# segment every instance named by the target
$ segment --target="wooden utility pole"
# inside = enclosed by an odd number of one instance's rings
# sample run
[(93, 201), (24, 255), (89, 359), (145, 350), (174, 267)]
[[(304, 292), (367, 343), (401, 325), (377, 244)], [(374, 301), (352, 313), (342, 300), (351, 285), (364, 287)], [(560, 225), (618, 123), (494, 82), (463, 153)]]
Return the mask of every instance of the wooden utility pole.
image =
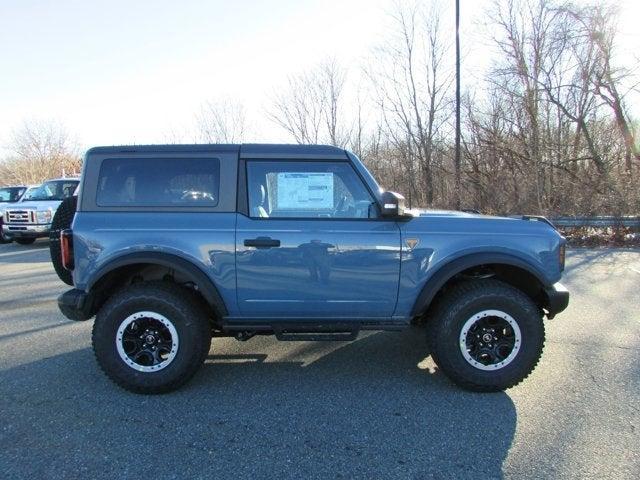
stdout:
[(460, 176), (461, 162), (460, 142), (461, 132), (460, 105), (460, 45), (459, 32), (460, 10), (460, 0), (456, 0), (455, 23), (456, 21), (456, 121), (455, 144), (455, 208), (459, 210), (461, 207), (461, 174)]

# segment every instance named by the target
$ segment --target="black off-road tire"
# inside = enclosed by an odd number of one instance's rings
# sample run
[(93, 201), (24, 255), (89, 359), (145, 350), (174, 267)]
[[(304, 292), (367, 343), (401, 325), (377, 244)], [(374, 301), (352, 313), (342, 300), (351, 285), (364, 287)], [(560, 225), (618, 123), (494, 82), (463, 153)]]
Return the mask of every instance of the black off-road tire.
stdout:
[(36, 238), (16, 238), (14, 239), (18, 244), (23, 245), (29, 245), (33, 244), (36, 240)]
[[(545, 336), (542, 312), (525, 293), (501, 281), (490, 279), (479, 279), (461, 283), (455, 286), (440, 300), (427, 324), (428, 341), (434, 361), (446, 376), (460, 386), (468, 390), (480, 392), (492, 392), (501, 391), (516, 385), (526, 378), (535, 368), (542, 354)], [(498, 310), (506, 313), (516, 321), (521, 333), (521, 341), (517, 353), (511, 362), (500, 368), (488, 371), (477, 368), (464, 358), (460, 345), (460, 337), (465, 322), (478, 313), (487, 310)]]
[[(210, 349), (212, 336), (208, 318), (198, 298), (188, 289), (169, 282), (145, 282), (126, 287), (110, 298), (99, 311), (94, 322), (92, 337), (93, 349), (99, 365), (109, 378), (119, 386), (134, 393), (155, 394), (170, 392), (178, 388), (190, 380), (203, 363)], [(116, 343), (118, 328), (125, 319), (136, 312), (154, 312), (167, 318), (176, 329), (179, 339), (179, 344), (176, 355), (170, 363), (162, 370), (150, 372), (140, 372), (128, 365), (119, 354)]]
[(77, 208), (77, 197), (73, 196), (63, 200), (56, 211), (53, 218), (49, 238), (49, 245), (51, 261), (58, 277), (66, 284), (73, 286), (72, 273), (64, 268), (62, 264), (60, 245), (60, 231), (70, 228)]

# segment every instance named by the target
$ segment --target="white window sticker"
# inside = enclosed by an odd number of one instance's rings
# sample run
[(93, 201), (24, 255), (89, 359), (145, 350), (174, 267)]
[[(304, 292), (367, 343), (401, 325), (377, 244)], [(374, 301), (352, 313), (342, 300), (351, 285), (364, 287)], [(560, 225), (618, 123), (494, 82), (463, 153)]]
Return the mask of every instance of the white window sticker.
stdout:
[(297, 210), (334, 209), (333, 178), (333, 173), (280, 172), (277, 176), (277, 208)]

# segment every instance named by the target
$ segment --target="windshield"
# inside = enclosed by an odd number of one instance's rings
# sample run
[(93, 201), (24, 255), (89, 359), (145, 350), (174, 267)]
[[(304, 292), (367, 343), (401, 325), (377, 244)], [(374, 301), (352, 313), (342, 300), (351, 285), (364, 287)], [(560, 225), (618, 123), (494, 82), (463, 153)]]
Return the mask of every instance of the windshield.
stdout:
[(23, 200), (25, 201), (58, 200), (62, 200), (68, 197), (72, 196), (79, 181), (75, 180), (61, 180), (57, 181), (50, 181), (45, 183), (33, 191), (28, 194), (30, 195)]
[(0, 203), (8, 203), (17, 202), (25, 191), (25, 187), (5, 187), (0, 189)]
[(23, 195), (21, 199), (21, 201), (25, 201), (31, 198), (31, 196), (41, 187), (39, 186), (30, 186), (32, 187), (28, 187), (26, 191)]

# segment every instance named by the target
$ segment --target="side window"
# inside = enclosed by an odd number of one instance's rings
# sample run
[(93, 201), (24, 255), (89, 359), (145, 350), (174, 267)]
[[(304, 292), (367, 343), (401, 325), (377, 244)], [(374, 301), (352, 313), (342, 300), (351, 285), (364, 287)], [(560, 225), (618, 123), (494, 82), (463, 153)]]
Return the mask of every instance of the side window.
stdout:
[(247, 166), (247, 180), (249, 215), (254, 218), (371, 218), (376, 216), (375, 202), (361, 179), (348, 162), (256, 161), (248, 161)]
[(219, 160), (215, 158), (148, 158), (118, 159), (105, 159), (102, 163), (99, 174), (96, 204), (100, 206), (155, 206), (160, 207), (189, 206), (215, 207), (218, 203), (220, 168)]
[(63, 182), (61, 185), (61, 195), (65, 198), (72, 197), (78, 184), (78, 182)]

